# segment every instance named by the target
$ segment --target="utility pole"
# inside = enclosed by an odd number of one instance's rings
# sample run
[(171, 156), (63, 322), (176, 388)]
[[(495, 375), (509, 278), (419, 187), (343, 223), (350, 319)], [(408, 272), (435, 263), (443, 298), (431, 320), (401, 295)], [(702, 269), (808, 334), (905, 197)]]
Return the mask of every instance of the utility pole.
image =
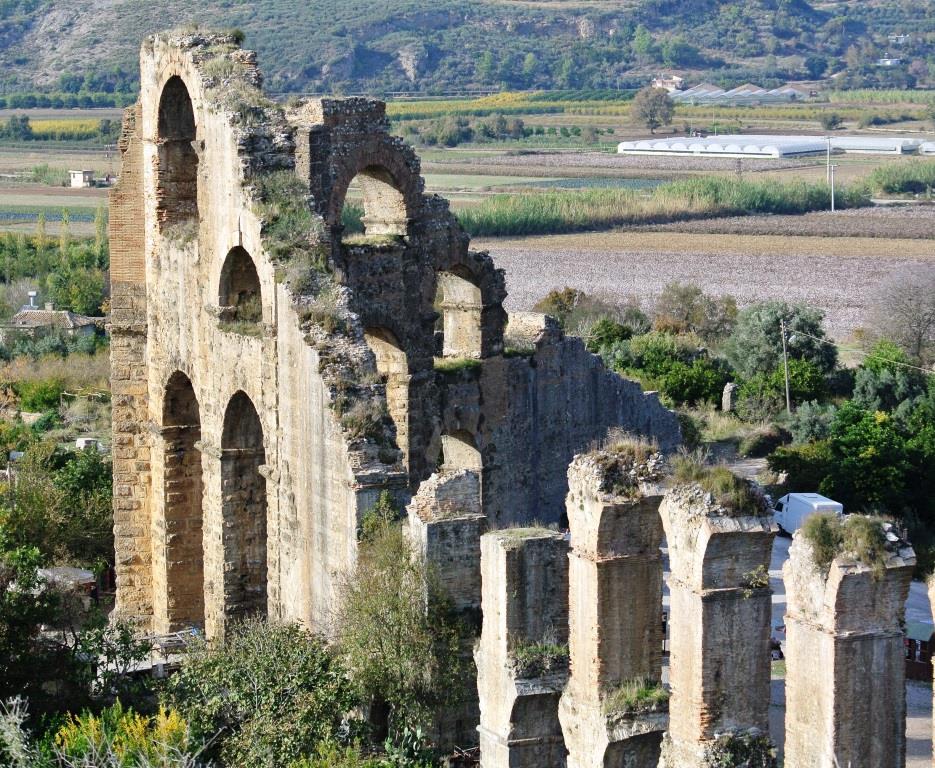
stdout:
[(826, 136), (827, 145), (826, 166), (826, 183), (830, 185), (831, 183), (831, 136)]
[(790, 385), (787, 353), (786, 332), (784, 318), (780, 318), (780, 323), (782, 343), (785, 386), (785, 393), (787, 414), (791, 415), (791, 408)]
[(829, 165), (830, 179), (831, 205), (831, 211), (834, 212), (835, 210), (835, 177), (834, 179), (836, 165)]

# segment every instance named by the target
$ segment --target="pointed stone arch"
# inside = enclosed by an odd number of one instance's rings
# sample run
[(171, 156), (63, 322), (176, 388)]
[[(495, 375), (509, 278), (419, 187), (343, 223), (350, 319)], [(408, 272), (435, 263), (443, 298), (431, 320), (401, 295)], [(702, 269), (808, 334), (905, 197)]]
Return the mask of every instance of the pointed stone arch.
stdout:
[(409, 415), (410, 411), (409, 394), (410, 377), (407, 354), (396, 335), (389, 328), (372, 326), (365, 329), (364, 337), (366, 342), (375, 355), (377, 371), (385, 380), (387, 407), (396, 428), (398, 446), (408, 467), (409, 449)]
[(250, 323), (261, 323), (263, 318), (263, 311), (261, 287), (255, 263), (250, 255), (243, 247), (237, 246), (228, 252), (220, 273), (218, 296), (219, 305), (229, 320)]
[(482, 314), (483, 306), (481, 290), (473, 273), (462, 265), (454, 265), (449, 270), (437, 272), (437, 288), (435, 306), (440, 315), (442, 336), (441, 353), (443, 357), (468, 358), (481, 358), (483, 341), (482, 332)]

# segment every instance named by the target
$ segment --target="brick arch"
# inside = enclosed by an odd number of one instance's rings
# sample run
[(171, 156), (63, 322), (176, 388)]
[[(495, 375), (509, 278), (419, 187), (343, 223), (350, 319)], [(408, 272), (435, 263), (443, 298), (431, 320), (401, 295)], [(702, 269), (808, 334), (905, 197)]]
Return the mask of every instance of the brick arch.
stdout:
[(339, 227), (348, 189), (354, 179), (359, 179), (364, 197), (364, 225), (369, 234), (406, 234), (409, 221), (417, 217), (421, 206), (423, 184), (414, 155), (407, 147), (376, 138), (363, 145), (356, 146), (348, 155), (338, 161), (324, 217), (332, 229)]
[(169, 632), (189, 626), (203, 627), (205, 618), (204, 579), (202, 458), (198, 445), (201, 438), (200, 406), (189, 376), (180, 370), (174, 370), (167, 379), (163, 392), (161, 415), (162, 429), (162, 511), (157, 526), (163, 532), (156, 544), (159, 549), (155, 559), (165, 567), (166, 598), (164, 607), (157, 618), (161, 630)]
[(267, 616), (268, 558), (267, 554), (268, 506), (266, 481), (260, 469), (265, 463), (264, 431), (259, 414), (250, 397), (242, 390), (238, 390), (229, 400), (224, 413), (221, 441), (221, 491), (223, 530), (222, 537), (224, 565), (223, 589), (224, 595), (224, 612), (226, 620), (243, 618), (254, 615)]
[(199, 221), (198, 180), (199, 154), (196, 149), (199, 127), (190, 91), (182, 77), (176, 73), (168, 76), (161, 89), (155, 116), (155, 140), (157, 147), (156, 192), (157, 220), (161, 227)]

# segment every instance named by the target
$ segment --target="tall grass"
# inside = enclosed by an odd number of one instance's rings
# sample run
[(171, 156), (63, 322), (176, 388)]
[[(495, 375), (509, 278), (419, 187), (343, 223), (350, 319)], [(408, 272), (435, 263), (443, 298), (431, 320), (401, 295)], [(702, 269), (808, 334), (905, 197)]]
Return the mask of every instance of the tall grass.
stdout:
[[(802, 182), (742, 181), (720, 177), (697, 177), (660, 185), (648, 195), (631, 190), (611, 189), (593, 189), (573, 192), (557, 191), (538, 194), (507, 194), (494, 196), (474, 207), (459, 212), (459, 220), (469, 233), (476, 236), (515, 236), (601, 229), (622, 225), (661, 223), (687, 219), (756, 213), (797, 214), (830, 208), (830, 189), (825, 185)], [(836, 205), (841, 208), (865, 206), (869, 201), (865, 190), (858, 188), (837, 188)]]
[(920, 160), (902, 164), (889, 164), (876, 168), (870, 175), (868, 181), (874, 191), (891, 194), (906, 194), (921, 193), (932, 190), (935, 186), (935, 160)]

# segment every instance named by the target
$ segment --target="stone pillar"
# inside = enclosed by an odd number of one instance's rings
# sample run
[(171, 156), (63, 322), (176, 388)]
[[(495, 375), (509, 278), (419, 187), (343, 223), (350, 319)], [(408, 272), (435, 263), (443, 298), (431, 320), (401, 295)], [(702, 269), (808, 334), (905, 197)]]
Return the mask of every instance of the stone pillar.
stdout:
[(670, 726), (663, 742), (661, 767), (668, 768), (703, 768), (734, 764), (722, 761), (741, 743), (756, 750), (765, 762), (755, 765), (770, 764), (772, 749), (768, 736), (768, 713), (770, 693), (770, 651), (771, 591), (767, 580), (774, 532), (762, 498), (747, 482), (734, 478), (734, 493), (716, 497), (698, 484), (677, 486), (666, 494), (660, 508), (670, 557)]
[(475, 668), (472, 653), (473, 641), (480, 632), (481, 596), (480, 542), (488, 524), (481, 510), (479, 477), (475, 471), (458, 470), (433, 475), (421, 484), (418, 491), (408, 506), (408, 534), (415, 550), (423, 557), (460, 618), (473, 630), (463, 650), (467, 669), (461, 701), (446, 706), (438, 712), (435, 723), (436, 729), (433, 740), (439, 748), (449, 750), (456, 746), (464, 747), (477, 744), (477, 728), (480, 718)]
[(848, 554), (838, 554), (829, 564), (816, 562), (816, 551), (801, 530), (796, 533), (783, 572), (787, 597), (786, 632), (786, 672), (785, 767), (790, 768), (826, 768), (868, 766), (875, 768), (902, 768), (905, 764), (905, 657), (902, 620), (915, 560), (914, 550), (891, 530), (883, 560), (872, 568)]
[(544, 528), (503, 529), (483, 535), (481, 542), (483, 629), (475, 654), (481, 715), (479, 731), (482, 768), (560, 768), (565, 765), (565, 747), (558, 718), (558, 701), (567, 680), (568, 600), (568, 544), (562, 535)]
[[(661, 685), (663, 567), (660, 548), (662, 528), (659, 512), (662, 491), (647, 484), (659, 479), (664, 460), (659, 453), (640, 460), (612, 450), (577, 456), (570, 466), (567, 512), (571, 528), (571, 547), (569, 573), (569, 638), (571, 677), (561, 700), (559, 713), (568, 754), (568, 768), (657, 766), (660, 744), (667, 722), (667, 696)], [(656, 688), (655, 702), (635, 702), (623, 695), (628, 688)]]
[(110, 191), (109, 237), (111, 260), (111, 359), (115, 554), (117, 589), (115, 612), (120, 617), (139, 621), (145, 629), (151, 628), (153, 609), (153, 582), (150, 535), (150, 459), (151, 435), (147, 427), (150, 422), (147, 374), (147, 305), (145, 267), (142, 146), (138, 128), (141, 121), (141, 108), (138, 104), (125, 111), (120, 141), (121, 167), (118, 184)]

